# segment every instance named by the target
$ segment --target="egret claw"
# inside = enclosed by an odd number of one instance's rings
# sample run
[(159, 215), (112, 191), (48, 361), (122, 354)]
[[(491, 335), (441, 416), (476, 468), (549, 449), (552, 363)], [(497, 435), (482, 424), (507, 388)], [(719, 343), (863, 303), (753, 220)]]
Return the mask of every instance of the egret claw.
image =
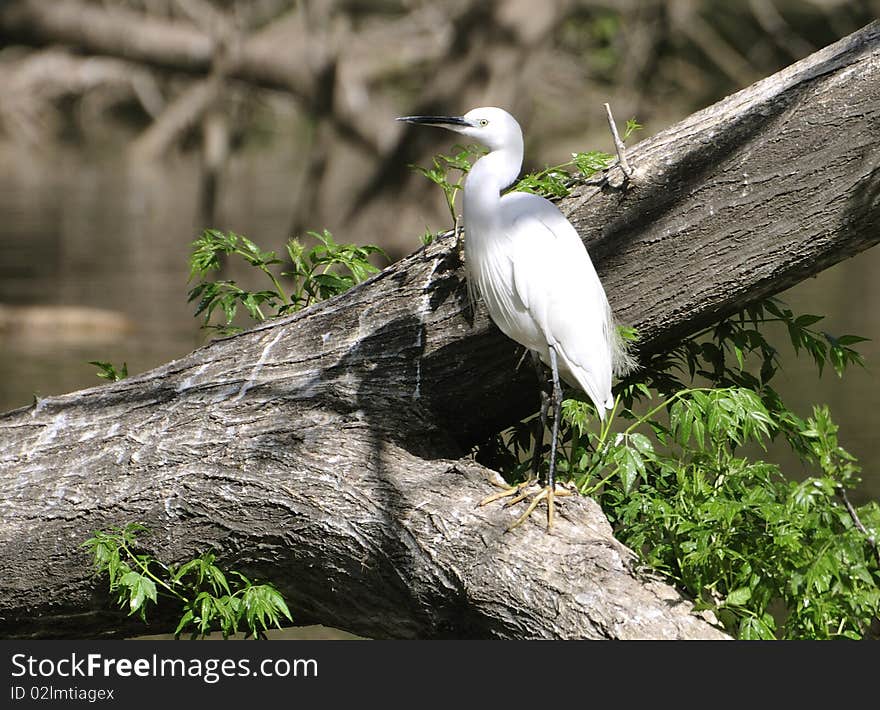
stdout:
[[(548, 530), (552, 529), (553, 522), (555, 517), (555, 502), (556, 498), (565, 497), (575, 495), (575, 491), (565, 488), (559, 489), (545, 486), (533, 497), (524, 513), (506, 529), (509, 531), (512, 530), (526, 521), (542, 500), (546, 499), (548, 508), (547, 516), (548, 524)], [(522, 494), (515, 500), (521, 500), (525, 498), (526, 494)], [(512, 502), (504, 507), (508, 507)]]
[[(503, 485), (492, 480), (493, 485), (504, 488), (502, 491), (488, 496), (479, 502), (478, 506), (484, 506), (490, 503), (507, 497), (516, 496), (520, 496), (521, 492), (536, 482), (536, 480), (532, 478), (513, 486)], [(516, 497), (515, 502), (522, 500), (522, 497)], [(509, 502), (507, 505), (513, 504)]]

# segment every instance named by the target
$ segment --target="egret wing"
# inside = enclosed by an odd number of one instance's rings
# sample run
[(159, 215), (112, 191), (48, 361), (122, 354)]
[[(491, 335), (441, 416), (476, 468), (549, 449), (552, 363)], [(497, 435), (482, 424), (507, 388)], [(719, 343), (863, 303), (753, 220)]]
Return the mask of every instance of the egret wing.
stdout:
[(571, 383), (579, 385), (590, 397), (601, 413), (610, 405), (612, 368), (609, 332), (610, 311), (605, 293), (594, 267), (577, 232), (553, 204), (539, 197), (522, 193), (513, 193), (504, 198), (506, 221), (505, 233), (508, 238), (513, 272), (513, 299), (520, 302), (537, 327), (545, 344), (539, 352), (543, 360), (548, 361), (547, 345), (553, 345), (559, 355), (561, 375)]

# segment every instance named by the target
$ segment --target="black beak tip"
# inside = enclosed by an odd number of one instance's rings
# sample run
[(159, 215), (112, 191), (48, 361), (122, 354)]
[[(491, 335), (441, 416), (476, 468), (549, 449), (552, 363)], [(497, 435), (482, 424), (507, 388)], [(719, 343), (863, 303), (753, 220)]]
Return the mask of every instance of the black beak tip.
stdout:
[(450, 116), (403, 116), (397, 117), (394, 120), (413, 124), (430, 125), (440, 127), (466, 126), (470, 124), (462, 117)]

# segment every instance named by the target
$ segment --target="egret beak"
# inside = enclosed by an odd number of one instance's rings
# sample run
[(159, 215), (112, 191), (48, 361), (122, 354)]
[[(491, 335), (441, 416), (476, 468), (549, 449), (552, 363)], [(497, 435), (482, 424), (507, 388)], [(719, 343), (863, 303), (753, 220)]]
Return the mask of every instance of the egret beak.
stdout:
[(472, 124), (463, 117), (433, 116), (406, 116), (396, 118), (396, 120), (409, 123), (447, 128), (454, 130), (458, 127), (467, 127)]

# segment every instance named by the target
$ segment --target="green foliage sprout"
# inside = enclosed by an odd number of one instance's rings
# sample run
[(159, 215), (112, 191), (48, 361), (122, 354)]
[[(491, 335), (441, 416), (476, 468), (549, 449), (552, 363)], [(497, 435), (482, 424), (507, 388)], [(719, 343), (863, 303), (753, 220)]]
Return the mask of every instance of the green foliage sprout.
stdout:
[[(569, 161), (527, 174), (518, 181), (511, 190), (528, 192), (552, 199), (560, 199), (568, 196), (573, 188), (588, 181), (611, 164), (614, 156), (601, 151), (573, 152)], [(624, 141), (635, 132), (644, 128), (634, 119), (628, 119), (623, 137)]]
[(225, 572), (215, 564), (216, 556), (209, 552), (178, 566), (167, 565), (147, 554), (137, 552), (139, 535), (148, 531), (142, 524), (130, 523), (94, 533), (83, 545), (92, 555), (96, 574), (108, 574), (110, 593), (116, 594), (119, 607), (139, 616), (144, 623), (149, 602), (157, 604), (160, 596), (170, 599), (183, 608), (174, 636), (190, 631), (192, 637), (205, 636), (218, 627), (225, 639), (243, 629), (248, 637), (262, 638), (270, 626), (281, 628), (282, 618), (293, 621), (290, 612), (280, 592), (270, 584), (256, 584), (238, 571)]
[[(273, 251), (264, 251), (246, 236), (207, 228), (194, 243), (190, 261), (190, 280), (200, 280), (189, 292), (188, 300), (197, 302), (196, 316), (204, 315), (204, 327), (213, 328), (225, 335), (242, 329), (232, 324), (239, 306), (243, 306), (251, 318), (257, 321), (294, 312), (322, 300), (342, 293), (379, 271), (368, 259), (373, 254), (386, 255), (380, 247), (369, 245), (337, 244), (329, 231), (307, 233), (317, 243), (309, 248), (294, 238), (286, 243), (286, 262)], [(231, 280), (210, 280), (210, 273), (220, 270), (222, 256), (237, 256), (264, 274), (270, 284), (269, 288), (259, 291), (247, 291)], [(215, 311), (223, 314), (223, 322), (212, 325), (210, 321)], [(286, 264), (287, 268), (276, 275), (276, 266)]]
[[(422, 167), (414, 165), (409, 166), (433, 183), (439, 186), (443, 192), (453, 222), (457, 222), (455, 203), (458, 194), (464, 187), (463, 179), (470, 169), (475, 160), (488, 152), (484, 147), (474, 144), (465, 145), (455, 144), (452, 149), (454, 151), (451, 155), (439, 154), (433, 158), (431, 167)], [(422, 237), (423, 243), (428, 243), (427, 235)], [(450, 171), (455, 171), (454, 177), (450, 175)]]
[(127, 363), (123, 362), (122, 367), (118, 369), (110, 362), (102, 361), (89, 361), (89, 364), (93, 365), (99, 368), (97, 374), (98, 377), (114, 382), (128, 377)]

